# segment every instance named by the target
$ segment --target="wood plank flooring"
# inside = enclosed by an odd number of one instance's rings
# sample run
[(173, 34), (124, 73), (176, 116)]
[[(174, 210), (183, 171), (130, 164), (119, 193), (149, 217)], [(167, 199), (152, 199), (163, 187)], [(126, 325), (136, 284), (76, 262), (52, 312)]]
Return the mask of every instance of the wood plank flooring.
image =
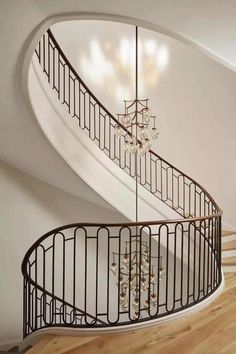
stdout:
[(107, 335), (95, 337), (87, 337), (45, 336), (37, 345), (27, 352), (29, 354), (126, 354), (228, 354), (236, 354), (236, 273), (228, 273), (225, 275), (226, 285), (223, 294), (213, 303), (207, 308), (194, 315), (163, 325), (125, 334)]

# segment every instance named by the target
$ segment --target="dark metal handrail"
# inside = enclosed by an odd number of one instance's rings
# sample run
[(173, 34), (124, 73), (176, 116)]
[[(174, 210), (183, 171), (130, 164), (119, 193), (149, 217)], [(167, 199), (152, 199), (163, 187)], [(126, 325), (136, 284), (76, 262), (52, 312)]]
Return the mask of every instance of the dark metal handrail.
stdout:
[[(93, 223), (76, 223), (57, 228), (45, 234), (34, 243), (25, 255), (22, 265), (22, 271), (24, 278), (24, 336), (44, 327), (61, 326), (82, 328), (87, 327), (106, 327), (146, 321), (159, 318), (182, 310), (201, 302), (213, 293), (221, 285), (221, 218), (222, 212), (208, 192), (199, 184), (150, 149), (144, 158), (140, 158), (138, 164), (138, 182), (155, 196), (179, 214), (183, 218), (175, 220), (143, 221), (134, 223), (101, 224)], [(64, 104), (71, 116), (77, 119), (79, 125), (104, 153), (134, 179), (134, 158), (128, 157), (122, 146), (122, 140), (116, 141), (114, 132), (115, 126), (119, 123), (89, 89), (69, 62), (52, 33), (49, 29), (41, 39), (35, 51), (39, 62), (53, 90), (57, 93), (59, 101)], [(119, 254), (122, 243), (136, 238), (149, 244), (151, 253), (157, 258), (161, 255), (165, 260), (166, 278), (163, 288), (159, 279), (155, 289), (160, 296), (154, 309), (140, 308), (138, 318), (133, 321), (130, 311), (120, 309), (119, 297), (115, 295), (115, 288), (109, 288), (114, 283), (109, 272), (109, 264), (112, 252)], [(89, 252), (94, 252), (95, 262), (89, 283), (87, 278), (90, 273)], [(61, 273), (57, 275), (57, 254), (60, 254)], [(101, 274), (107, 274), (105, 280), (106, 290), (100, 280)], [(73, 277), (67, 280), (69, 270)], [(67, 252), (71, 255), (69, 262), (66, 256)], [(113, 306), (111, 302), (111, 290), (113, 295)], [(105, 291), (101, 300), (100, 291)], [(180, 278), (180, 289), (176, 286)], [(153, 236), (160, 242), (153, 242)], [(110, 309), (116, 308), (115, 315)], [(103, 260), (103, 270), (99, 263)], [(103, 243), (103, 251), (99, 248)], [(173, 279), (169, 280), (172, 273)], [(94, 299), (92, 305), (90, 299)], [(111, 316), (117, 316), (116, 320)], [(180, 277), (176, 276), (179, 271)], [(77, 275), (79, 269), (81, 274)]]

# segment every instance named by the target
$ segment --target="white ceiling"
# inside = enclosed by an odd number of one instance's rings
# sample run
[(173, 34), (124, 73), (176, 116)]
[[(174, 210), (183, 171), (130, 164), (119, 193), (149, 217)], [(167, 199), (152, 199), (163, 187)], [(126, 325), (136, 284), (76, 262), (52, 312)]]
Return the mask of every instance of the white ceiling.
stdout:
[(58, 13), (72, 13), (76, 11), (79, 13), (93, 12), (91, 13), (110, 14), (140, 20), (140, 24), (142, 24), (157, 30), (170, 34), (176, 38), (180, 38), (186, 42), (201, 49), (217, 60), (236, 72), (236, 0), (137, 0), (121, 0), (117, 1), (105, 0), (86, 0), (82, 1), (74, 0), (60, 0), (54, 1), (42, 0), (39, 2), (35, 0), (28, 1), (33, 3), (46, 13), (52, 15)]

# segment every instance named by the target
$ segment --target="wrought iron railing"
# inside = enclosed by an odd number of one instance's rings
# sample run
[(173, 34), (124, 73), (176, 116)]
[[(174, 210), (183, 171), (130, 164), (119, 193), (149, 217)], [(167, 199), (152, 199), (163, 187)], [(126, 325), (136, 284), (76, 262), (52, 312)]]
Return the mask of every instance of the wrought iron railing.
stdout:
[[(123, 147), (123, 143), (122, 139), (117, 139), (115, 135), (115, 127), (119, 121), (111, 114), (89, 89), (77, 73), (68, 60), (50, 30), (48, 30), (41, 39), (35, 51), (35, 52), (50, 85), (57, 95), (59, 100), (66, 108), (71, 117), (77, 121), (80, 128), (86, 132), (90, 139), (94, 141), (99, 148), (112, 160), (121, 168), (132, 177), (136, 179), (136, 172), (135, 157), (127, 153)], [(137, 171), (139, 184), (146, 188), (154, 195), (179, 214), (184, 217), (193, 216), (195, 217), (215, 214), (219, 209), (207, 191), (191, 178), (169, 163), (153, 151), (151, 149), (145, 156), (138, 159)]]
[[(145, 156), (138, 159), (138, 182), (155, 196), (179, 214), (184, 219), (176, 220), (111, 225), (81, 224), (68, 225), (54, 230), (41, 237), (30, 249), (25, 256), (22, 266), (24, 278), (24, 336), (42, 328), (55, 326), (84, 327), (92, 328), (123, 325), (159, 318), (192, 306), (210, 296), (219, 286), (221, 282), (221, 211), (207, 191), (191, 178), (150, 150)], [(115, 136), (115, 127), (118, 122), (86, 86), (69, 62), (49, 29), (39, 42), (35, 52), (39, 63), (59, 101), (64, 104), (70, 115), (77, 120), (78, 124), (106, 155), (134, 179), (135, 177), (135, 159), (124, 151), (122, 139), (117, 140)], [(142, 249), (144, 243), (149, 246), (150, 256), (156, 264), (157, 276), (160, 268), (159, 258), (162, 258), (165, 271), (165, 279), (161, 281), (158, 275), (155, 285), (157, 300), (154, 306), (143, 307), (141, 299), (144, 295), (139, 291), (140, 303), (137, 317), (132, 319), (130, 303), (132, 298), (130, 289), (128, 289), (129, 307), (124, 311), (120, 305), (120, 267), (116, 276), (111, 276), (110, 269), (111, 256), (114, 252), (119, 255), (122, 245), (128, 242), (129, 246), (128, 253), (132, 256), (132, 239), (138, 239)], [(142, 281), (140, 272), (138, 282)]]

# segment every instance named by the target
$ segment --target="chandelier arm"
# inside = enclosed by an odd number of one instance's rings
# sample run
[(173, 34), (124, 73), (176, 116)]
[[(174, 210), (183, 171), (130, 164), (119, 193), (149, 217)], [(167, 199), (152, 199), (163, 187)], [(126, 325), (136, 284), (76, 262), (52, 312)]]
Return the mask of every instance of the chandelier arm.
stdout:
[(128, 126), (126, 127), (129, 128), (133, 126), (137, 126), (136, 125), (140, 128), (142, 128), (144, 126), (148, 126), (148, 124), (146, 123), (139, 123), (135, 124), (137, 123), (133, 123)]
[(150, 99), (147, 98), (143, 99), (136, 98), (138, 99), (134, 98), (136, 99), (128, 100), (122, 100), (126, 103), (133, 102), (137, 101), (141, 103), (142, 102), (146, 102)]
[[(120, 256), (118, 255), (123, 256), (128, 254), (126, 253), (122, 253), (112, 252), (113, 255)], [(129, 254), (134, 254), (137, 252), (135, 251), (134, 251)]]
[[(127, 110), (132, 107), (132, 106), (136, 104), (136, 99), (129, 101), (125, 101), (125, 109)], [(131, 103), (128, 107), (126, 104), (127, 102), (131, 102)]]

